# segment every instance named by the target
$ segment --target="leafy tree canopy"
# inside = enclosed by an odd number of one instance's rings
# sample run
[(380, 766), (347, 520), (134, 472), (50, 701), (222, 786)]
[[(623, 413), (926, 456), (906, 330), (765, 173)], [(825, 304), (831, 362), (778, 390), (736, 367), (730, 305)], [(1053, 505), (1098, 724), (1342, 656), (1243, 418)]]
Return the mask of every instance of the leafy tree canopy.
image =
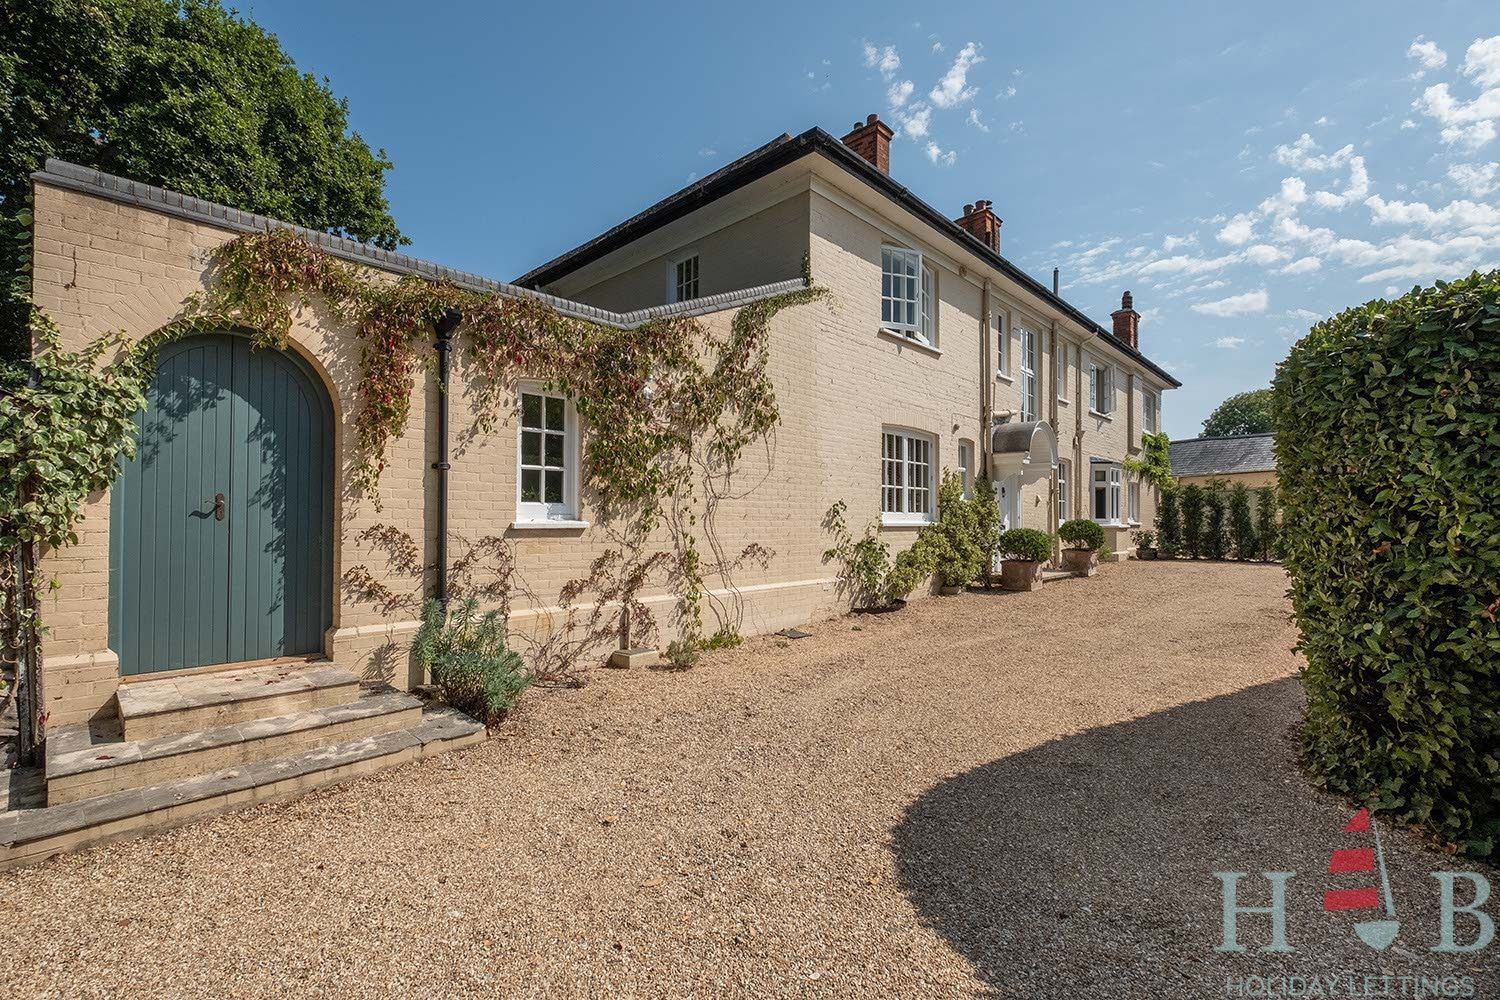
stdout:
[(1218, 406), (1204, 422), (1202, 437), (1235, 436), (1268, 433), (1272, 431), (1271, 410), (1272, 390), (1267, 388), (1237, 394), (1230, 397)]
[(0, 6), (0, 315), (0, 358), (16, 358), (28, 352), (26, 299), (30, 291), (30, 175), (52, 156), (387, 248), (406, 242), (390, 213), (382, 185), (391, 160), (348, 129), (347, 104), (313, 75), (299, 72), (274, 36), (211, 0), (8, 0)]

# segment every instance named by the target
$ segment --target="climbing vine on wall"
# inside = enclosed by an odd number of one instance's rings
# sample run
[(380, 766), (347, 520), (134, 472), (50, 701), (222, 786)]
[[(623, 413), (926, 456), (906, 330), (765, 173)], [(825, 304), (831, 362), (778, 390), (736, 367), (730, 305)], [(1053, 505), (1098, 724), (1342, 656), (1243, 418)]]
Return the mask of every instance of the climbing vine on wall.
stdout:
[(780, 417), (767, 367), (770, 320), (783, 309), (821, 299), (827, 292), (813, 285), (804, 263), (807, 287), (750, 303), (737, 311), (726, 336), (693, 318), (669, 315), (628, 331), (563, 315), (539, 300), (480, 292), (414, 276), (391, 279), (339, 260), (286, 229), (241, 236), (215, 251), (213, 283), (193, 311), (250, 330), (262, 346), (284, 346), (298, 307), (321, 308), (356, 331), (362, 345), (358, 406), (353, 416), (360, 448), (352, 460), (352, 486), (378, 502), (378, 483), (388, 445), (404, 432), (415, 382), (433, 355), (434, 322), (449, 309), (461, 310), (460, 347), (467, 367), (466, 394), (478, 433), (490, 432), (510, 411), (514, 381), (534, 378), (571, 398), (587, 427), (581, 484), (601, 521), (625, 521), (622, 531), (638, 547), (665, 522), (678, 552), (672, 580), (680, 599), (679, 630), (687, 647), (701, 640), (705, 568), (724, 577), (756, 552), (731, 558), (718, 551), (707, 568), (697, 548), (697, 534), (715, 535), (699, 514), (712, 512), (746, 447), (769, 438)]

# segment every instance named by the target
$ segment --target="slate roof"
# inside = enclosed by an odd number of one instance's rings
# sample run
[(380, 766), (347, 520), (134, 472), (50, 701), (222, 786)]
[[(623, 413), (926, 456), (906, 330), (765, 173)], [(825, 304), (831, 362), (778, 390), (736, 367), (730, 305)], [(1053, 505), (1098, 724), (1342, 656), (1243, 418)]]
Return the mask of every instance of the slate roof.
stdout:
[(517, 278), (514, 284), (538, 289), (788, 164), (810, 154), (819, 154), (865, 183), (878, 190), (944, 234), (962, 250), (1007, 275), (1042, 300), (1053, 305), (1120, 352), (1138, 362), (1170, 386), (1181, 387), (1181, 382), (1134, 348), (1114, 336), (1113, 330), (1101, 325), (907, 189), (822, 128), (814, 127), (796, 136), (784, 134), (684, 188), (602, 234)]
[(1225, 475), (1276, 470), (1272, 433), (1219, 437), (1203, 437), (1170, 442), (1169, 455), (1173, 476)]

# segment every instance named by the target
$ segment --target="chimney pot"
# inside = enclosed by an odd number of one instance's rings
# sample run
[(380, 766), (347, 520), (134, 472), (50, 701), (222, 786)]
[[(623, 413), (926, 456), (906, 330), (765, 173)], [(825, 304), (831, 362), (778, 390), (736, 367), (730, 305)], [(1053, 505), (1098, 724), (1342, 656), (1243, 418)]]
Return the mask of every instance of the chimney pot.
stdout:
[(871, 113), (863, 124), (856, 121), (852, 130), (841, 139), (846, 146), (872, 164), (884, 174), (889, 174), (889, 153), (890, 141), (894, 134), (892, 129), (878, 118), (878, 114)]
[(1139, 349), (1139, 314), (1133, 309), (1133, 295), (1127, 290), (1122, 294), (1121, 308), (1112, 314), (1114, 337), (1134, 349)]
[(973, 203), (963, 205), (963, 215), (956, 221), (958, 225), (975, 238), (995, 252), (999, 253), (1001, 220), (996, 217), (991, 209), (992, 202), (986, 199), (979, 199)]

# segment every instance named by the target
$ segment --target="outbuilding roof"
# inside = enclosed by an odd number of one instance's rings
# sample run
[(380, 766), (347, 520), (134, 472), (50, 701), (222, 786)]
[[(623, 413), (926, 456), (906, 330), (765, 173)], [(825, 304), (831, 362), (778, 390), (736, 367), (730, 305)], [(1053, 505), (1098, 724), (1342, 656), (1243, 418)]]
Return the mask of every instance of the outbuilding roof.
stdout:
[(1245, 435), (1187, 439), (1170, 442), (1169, 455), (1172, 472), (1176, 477), (1191, 476), (1224, 475), (1255, 472), (1275, 471), (1274, 436), (1270, 433)]

